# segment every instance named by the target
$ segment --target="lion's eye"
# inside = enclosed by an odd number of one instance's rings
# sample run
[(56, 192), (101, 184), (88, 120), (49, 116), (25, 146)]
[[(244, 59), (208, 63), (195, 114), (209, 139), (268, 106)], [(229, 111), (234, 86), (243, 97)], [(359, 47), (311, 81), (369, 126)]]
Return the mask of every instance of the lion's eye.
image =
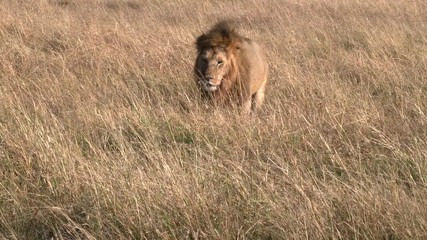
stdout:
[(218, 65), (222, 65), (224, 62), (221, 60), (219, 60), (218, 63)]

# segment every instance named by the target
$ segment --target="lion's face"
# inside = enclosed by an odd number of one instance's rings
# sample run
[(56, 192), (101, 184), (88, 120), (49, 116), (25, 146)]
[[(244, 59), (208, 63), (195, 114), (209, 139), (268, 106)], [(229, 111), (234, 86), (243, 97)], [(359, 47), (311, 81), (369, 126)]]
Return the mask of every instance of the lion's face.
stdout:
[(210, 92), (216, 91), (221, 85), (226, 77), (227, 73), (229, 69), (229, 61), (226, 53), (224, 49), (219, 47), (213, 48), (208, 48), (201, 51), (196, 61), (196, 75), (197, 73), (199, 83), (204, 90)]

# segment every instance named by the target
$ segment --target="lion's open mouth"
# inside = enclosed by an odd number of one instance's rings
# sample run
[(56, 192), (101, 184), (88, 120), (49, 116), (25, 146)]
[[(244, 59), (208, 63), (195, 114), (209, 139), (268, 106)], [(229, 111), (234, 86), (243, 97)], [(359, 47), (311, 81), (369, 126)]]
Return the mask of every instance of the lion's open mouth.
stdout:
[(219, 84), (212, 84), (208, 82), (202, 81), (200, 81), (200, 83), (205, 91), (211, 92), (215, 91), (221, 86), (222, 82), (222, 79)]
[(217, 90), (219, 86), (220, 85), (212, 85), (208, 83), (206, 84), (204, 84), (204, 89), (207, 91), (212, 92)]

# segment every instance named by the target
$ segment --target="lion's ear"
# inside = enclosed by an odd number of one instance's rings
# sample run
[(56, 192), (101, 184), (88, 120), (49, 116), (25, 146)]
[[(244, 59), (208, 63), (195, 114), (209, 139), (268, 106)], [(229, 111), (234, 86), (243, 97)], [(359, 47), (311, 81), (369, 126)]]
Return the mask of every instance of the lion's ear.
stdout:
[(242, 43), (240, 39), (233, 39), (233, 40), (230, 45), (231, 46), (229, 46), (231, 50), (236, 51), (234, 52), (239, 53), (241, 49), (242, 45)]
[(223, 29), (221, 30), (221, 34), (223, 38), (224, 39), (231, 39), (231, 31), (228, 29)]
[(220, 40), (224, 43), (222, 44), (228, 45), (232, 43), (235, 39), (236, 35), (236, 33), (233, 28), (229, 27), (231, 26), (225, 26), (229, 28), (226, 28), (221, 30), (220, 32), (222, 39)]

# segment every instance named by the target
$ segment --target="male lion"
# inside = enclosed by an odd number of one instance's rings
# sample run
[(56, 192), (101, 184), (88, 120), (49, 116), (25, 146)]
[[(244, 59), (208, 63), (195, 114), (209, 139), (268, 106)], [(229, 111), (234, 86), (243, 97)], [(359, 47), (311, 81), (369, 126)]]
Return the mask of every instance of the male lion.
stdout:
[(214, 26), (209, 32), (198, 37), (196, 42), (198, 54), (195, 64), (194, 70), (197, 82), (201, 89), (203, 95), (212, 100), (216, 105), (227, 101), (233, 101), (243, 106), (243, 112), (248, 113), (253, 109), (259, 108), (263, 104), (265, 87), (267, 80), (268, 67), (263, 49), (255, 42), (238, 34), (229, 22), (221, 21)]

